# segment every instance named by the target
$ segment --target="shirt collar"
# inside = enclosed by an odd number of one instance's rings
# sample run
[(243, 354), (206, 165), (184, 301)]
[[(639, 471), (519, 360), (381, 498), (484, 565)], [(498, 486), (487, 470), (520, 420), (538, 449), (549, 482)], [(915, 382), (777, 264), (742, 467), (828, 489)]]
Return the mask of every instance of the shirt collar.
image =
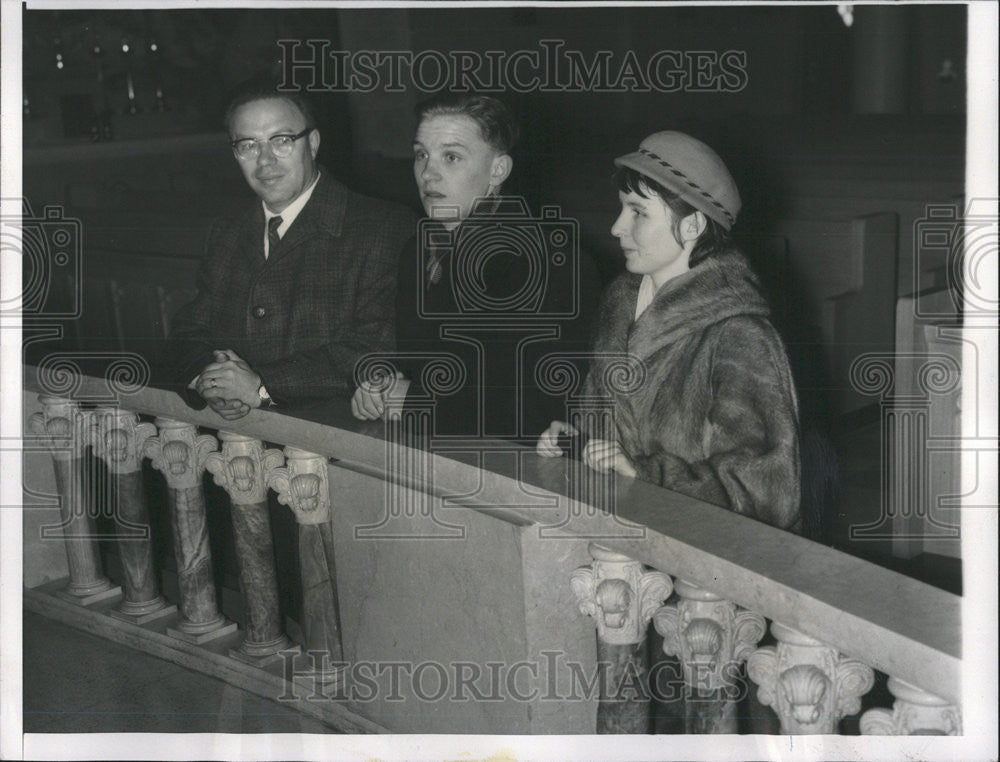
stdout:
[(265, 222), (267, 222), (272, 218), (278, 216), (282, 217), (282, 222), (278, 227), (278, 235), (283, 236), (309, 200), (315, 188), (320, 176), (320, 172), (318, 169), (316, 175), (309, 187), (303, 192), (281, 212), (277, 213), (271, 212), (262, 200), (262, 204), (265, 216)]
[(645, 274), (642, 278), (639, 288), (634, 320), (637, 321), (651, 303), (656, 292), (651, 275)]

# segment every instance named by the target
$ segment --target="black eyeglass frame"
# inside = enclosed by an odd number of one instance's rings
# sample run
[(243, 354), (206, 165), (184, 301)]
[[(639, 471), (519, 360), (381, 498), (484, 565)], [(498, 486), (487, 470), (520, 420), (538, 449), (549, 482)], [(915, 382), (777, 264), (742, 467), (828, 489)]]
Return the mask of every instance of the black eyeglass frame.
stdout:
[[(271, 141), (277, 138), (288, 138), (292, 140), (292, 146), (298, 140), (306, 136), (313, 131), (316, 127), (308, 127), (298, 134), (279, 133), (271, 136), (265, 139), (255, 138), (243, 138), (229, 142), (234, 154), (238, 160), (245, 160), (259, 157), (262, 143), (266, 142), (271, 145), (271, 150), (277, 155)], [(243, 156), (239, 154), (237, 146), (247, 141), (252, 141), (252, 144), (257, 147), (256, 151)]]

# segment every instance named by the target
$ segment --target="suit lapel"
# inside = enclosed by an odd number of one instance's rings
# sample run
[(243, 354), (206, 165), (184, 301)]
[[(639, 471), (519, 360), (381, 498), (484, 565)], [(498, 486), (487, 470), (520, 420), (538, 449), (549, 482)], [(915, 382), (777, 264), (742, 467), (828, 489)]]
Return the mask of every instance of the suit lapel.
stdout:
[[(303, 243), (313, 239), (317, 231), (325, 231), (336, 238), (340, 235), (349, 193), (345, 187), (333, 179), (324, 171), (319, 179), (311, 197), (286, 232), (276, 251), (269, 254), (269, 261), (279, 261)], [(263, 215), (261, 211), (261, 225), (263, 225)]]
[(235, 251), (248, 260), (248, 264), (257, 270), (264, 265), (264, 241), (265, 221), (263, 209), (258, 199), (253, 209), (241, 216), (234, 219), (234, 226), (231, 232), (231, 241)]

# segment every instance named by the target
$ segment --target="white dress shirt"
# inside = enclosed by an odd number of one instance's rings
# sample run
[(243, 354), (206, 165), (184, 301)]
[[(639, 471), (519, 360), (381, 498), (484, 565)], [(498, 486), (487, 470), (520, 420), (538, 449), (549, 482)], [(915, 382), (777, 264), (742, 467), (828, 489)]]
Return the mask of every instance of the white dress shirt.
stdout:
[[(262, 204), (265, 216), (265, 223), (268, 223), (271, 218), (279, 216), (283, 219), (277, 229), (278, 237), (282, 238), (310, 198), (321, 173), (317, 171), (316, 176), (308, 188), (303, 192), (280, 213), (271, 212), (262, 200)], [(267, 228), (267, 224), (265, 224), (264, 234), (264, 255), (266, 260), (269, 255), (269, 242)]]

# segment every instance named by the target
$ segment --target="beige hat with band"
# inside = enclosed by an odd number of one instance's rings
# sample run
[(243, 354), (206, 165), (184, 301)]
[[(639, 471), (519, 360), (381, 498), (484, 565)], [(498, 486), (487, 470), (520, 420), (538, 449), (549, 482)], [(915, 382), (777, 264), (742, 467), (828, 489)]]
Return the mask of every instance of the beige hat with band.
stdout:
[(713, 150), (699, 140), (680, 132), (664, 131), (653, 134), (644, 140), (637, 151), (615, 159), (614, 165), (633, 169), (663, 185), (728, 230), (735, 222), (741, 207), (741, 200), (736, 184), (722, 160)]

